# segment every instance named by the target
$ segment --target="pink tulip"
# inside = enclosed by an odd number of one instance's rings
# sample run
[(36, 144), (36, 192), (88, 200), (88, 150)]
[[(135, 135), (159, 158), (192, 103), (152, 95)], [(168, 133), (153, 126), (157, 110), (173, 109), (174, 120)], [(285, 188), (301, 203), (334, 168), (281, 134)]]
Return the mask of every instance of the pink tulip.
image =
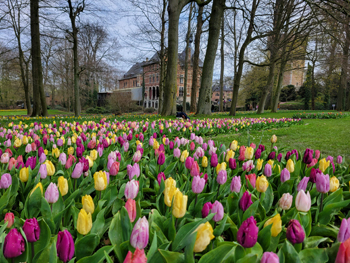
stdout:
[(221, 203), (217, 201), (215, 201), (212, 206), (211, 213), (216, 213), (213, 218), (214, 221), (217, 222), (221, 220), (222, 220), (224, 213), (224, 209)]
[(305, 194), (304, 190), (300, 190), (297, 195), (296, 197), (295, 204), (297, 210), (303, 212), (307, 212), (310, 210), (311, 204), (311, 200), (310, 193), (308, 192)]
[(51, 204), (56, 203), (59, 197), (59, 194), (58, 189), (56, 184), (51, 182), (47, 188), (45, 192), (45, 198), (47, 201), (47, 202)]
[(192, 191), (197, 194), (199, 194), (203, 191), (205, 184), (205, 179), (200, 177), (201, 176), (195, 176), (193, 177), (192, 186)]
[(130, 244), (135, 248), (143, 249), (147, 246), (149, 239), (149, 225), (147, 220), (146, 217), (142, 217), (144, 218), (139, 218), (134, 227), (131, 234), (130, 240)]
[(136, 217), (136, 204), (135, 200), (131, 199), (128, 199), (125, 205), (125, 207), (127, 211), (131, 222), (135, 222), (134, 221)]
[(124, 192), (126, 199), (135, 199), (138, 193), (139, 189), (139, 182), (133, 179), (127, 183), (125, 188)]
[[(190, 172), (191, 176), (199, 176), (199, 171), (200, 173), (199, 169), (199, 166), (197, 162), (198, 161), (193, 161)], [(187, 157), (186, 161), (188, 159)]]

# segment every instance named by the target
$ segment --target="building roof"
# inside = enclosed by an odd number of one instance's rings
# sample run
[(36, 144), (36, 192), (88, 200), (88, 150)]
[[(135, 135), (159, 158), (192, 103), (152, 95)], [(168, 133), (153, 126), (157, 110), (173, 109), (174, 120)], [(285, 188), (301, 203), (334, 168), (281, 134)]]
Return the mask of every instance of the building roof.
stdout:
[[(212, 92), (220, 91), (220, 84), (216, 84), (212, 86)], [(226, 91), (233, 91), (233, 87), (232, 86), (224, 85), (223, 90)]]
[(124, 74), (123, 79), (127, 79), (135, 77), (140, 74), (142, 74), (143, 70), (143, 65), (147, 62), (140, 62), (142, 63), (137, 63), (135, 64)]

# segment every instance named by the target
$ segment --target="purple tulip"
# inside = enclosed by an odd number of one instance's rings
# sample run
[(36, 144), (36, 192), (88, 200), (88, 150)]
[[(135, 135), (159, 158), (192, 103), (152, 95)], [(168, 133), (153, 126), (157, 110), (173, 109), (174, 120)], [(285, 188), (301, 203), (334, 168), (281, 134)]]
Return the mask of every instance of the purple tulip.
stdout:
[(346, 241), (346, 240), (350, 238), (350, 218), (347, 219), (343, 218), (340, 226), (337, 238), (337, 241), (342, 243)]
[(277, 157), (278, 162), (281, 162), (282, 158), (282, 154), (280, 152)]
[(194, 161), (194, 158), (193, 158), (189, 156), (188, 158), (187, 156), (185, 163), (185, 167), (189, 170), (190, 170)]
[(322, 171), (318, 169), (312, 168), (310, 174), (310, 182), (315, 183), (316, 181), (316, 174), (318, 173), (322, 173)]
[(205, 179), (200, 177), (201, 176), (195, 176), (193, 177), (192, 186), (192, 191), (197, 194), (199, 194), (203, 191), (205, 184)]
[(289, 150), (286, 154), (285, 159), (287, 161), (289, 159), (292, 154)]
[(272, 169), (270, 164), (268, 163), (267, 163), (264, 168), (264, 173), (263, 173), (266, 177), (270, 177), (272, 174)]
[(270, 160), (270, 159), (274, 160), (276, 156), (276, 152), (274, 151), (272, 151), (268, 156), (268, 160)]
[(59, 231), (58, 233), (56, 247), (57, 251), (57, 255), (61, 261), (65, 262), (69, 261), (73, 258), (75, 250), (74, 243), (74, 241), (70, 233), (66, 228), (64, 231)]
[(40, 234), (40, 228), (36, 218), (31, 218), (33, 219), (26, 219), (26, 220), (23, 226), (23, 230), (26, 236), (28, 242), (37, 242), (35, 241), (39, 240)]
[(149, 225), (147, 220), (146, 217), (142, 217), (144, 218), (139, 218), (134, 227), (131, 234), (130, 240), (130, 244), (135, 248), (143, 249), (147, 246), (149, 239)]
[(337, 164), (341, 164), (343, 161), (342, 156), (339, 155), (337, 158)]
[(208, 202), (204, 204), (201, 213), (202, 211), (202, 217), (204, 218), (208, 216), (210, 212), (210, 209), (211, 211), (213, 204), (212, 206), (211, 202)]
[(239, 202), (239, 205), (242, 211), (245, 212), (253, 203), (251, 199), (251, 194), (247, 191), (245, 191), (242, 197)]
[(127, 165), (127, 171), (129, 179), (132, 180), (135, 175), (137, 179), (140, 175), (140, 170), (138, 162), (137, 164), (136, 162), (133, 166), (129, 165)]
[(47, 168), (46, 164), (41, 164), (39, 169), (40, 177), (41, 179), (45, 179), (47, 176)]
[(261, 151), (262, 153), (261, 149), (258, 148), (255, 153), (254, 156), (255, 154), (255, 159), (259, 159), (261, 156)]
[(160, 172), (157, 177), (158, 184), (161, 185), (161, 181), (163, 178), (164, 182), (166, 180), (166, 176), (165, 176), (164, 172)]
[(33, 171), (36, 165), (36, 156), (32, 157), (29, 157), (26, 162), (26, 167), (31, 167), (31, 168)]
[(77, 147), (76, 152), (77, 157), (80, 158), (82, 157), (83, 153), (83, 149), (81, 147)]
[(300, 159), (299, 158), (299, 154), (297, 150), (295, 149), (291, 151), (292, 156), (294, 153), (296, 157), (296, 160)]
[(283, 183), (288, 180), (290, 179), (290, 173), (287, 168), (285, 168), (281, 171), (281, 175), (280, 178), (282, 183)]
[(279, 259), (278, 255), (273, 252), (264, 252), (264, 253), (261, 259), (260, 263), (279, 263)]
[(307, 186), (307, 185), (309, 181), (309, 177), (304, 177), (299, 183), (297, 187), (297, 191), (303, 190), (305, 193)]
[(220, 170), (217, 176), (217, 182), (221, 185), (225, 184), (227, 180), (227, 171), (225, 170)]
[(131, 181), (127, 182), (124, 192), (126, 199), (134, 199), (136, 198), (139, 191), (139, 182), (133, 179)]
[(249, 248), (253, 247), (256, 243), (257, 241), (259, 228), (257, 227), (256, 222), (253, 216), (251, 216), (242, 223), (237, 233), (237, 241), (245, 248)]
[(258, 147), (258, 149), (262, 150), (261, 151), (261, 152), (265, 151), (265, 146), (260, 144)]
[(51, 182), (47, 188), (45, 192), (45, 198), (47, 201), (47, 202), (51, 204), (56, 203), (59, 197), (59, 193), (58, 190), (57, 185)]
[(229, 161), (229, 168), (232, 170), (236, 169), (237, 165), (236, 163), (236, 159), (230, 158)]
[(312, 162), (313, 158), (313, 150), (312, 150), (308, 148), (307, 148), (304, 153), (303, 160), (304, 163), (306, 164), (310, 164)]
[(323, 193), (328, 193), (330, 188), (330, 183), (329, 176), (328, 174), (324, 175), (323, 173), (317, 173), (316, 176), (316, 188), (318, 192)]
[[(38, 149), (38, 153), (39, 159), (41, 156), (44, 152), (44, 151), (43, 147), (39, 147)], [(45, 159), (46, 159), (46, 158), (45, 157)], [(41, 162), (41, 161), (40, 160), (40, 162)]]
[(179, 148), (175, 148), (173, 151), (173, 155), (175, 158), (179, 158), (181, 156), (181, 152)]
[(65, 153), (61, 153), (59, 157), (59, 162), (63, 165), (65, 165), (67, 160), (66, 155)]
[(81, 176), (83, 172), (84, 164), (80, 162), (78, 162), (75, 166), (75, 167), (71, 175), (73, 179), (74, 178), (75, 179), (80, 178), (80, 176)]
[(222, 205), (219, 201), (215, 201), (212, 206), (211, 213), (216, 213), (213, 218), (213, 219), (215, 222), (219, 222), (223, 218), (224, 214), (224, 209)]
[(234, 192), (239, 193), (241, 188), (241, 180), (240, 176), (234, 176), (232, 179), (230, 187), (231, 192)]
[(218, 164), (218, 158), (216, 153), (215, 153), (211, 155), (211, 167), (216, 167)]
[(10, 174), (8, 173), (6, 173), (2, 175), (0, 181), (0, 189), (7, 189), (12, 183), (12, 178)]
[(23, 237), (19, 231), (15, 228), (12, 228), (6, 236), (4, 241), (3, 248), (3, 253), (6, 259), (7, 258), (14, 258), (20, 256), (25, 250), (25, 242)]
[(164, 164), (165, 160), (165, 156), (164, 152), (161, 151), (158, 157), (158, 165), (160, 165), (160, 166)]
[(175, 142), (171, 141), (169, 143), (169, 148), (171, 151), (174, 147), (174, 143)]
[(292, 219), (291, 219), (288, 225), (286, 235), (287, 239), (294, 245), (294, 244), (301, 243), (304, 241), (305, 237), (305, 233), (303, 229), (298, 220)]

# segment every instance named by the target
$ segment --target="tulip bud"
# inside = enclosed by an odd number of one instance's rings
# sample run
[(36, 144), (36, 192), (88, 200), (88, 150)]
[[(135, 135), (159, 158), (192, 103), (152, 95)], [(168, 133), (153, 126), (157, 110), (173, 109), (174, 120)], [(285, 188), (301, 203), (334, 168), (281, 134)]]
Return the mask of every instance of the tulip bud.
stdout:
[(239, 202), (239, 205), (242, 211), (245, 212), (253, 203), (251, 199), (251, 195), (247, 190), (243, 195)]
[[(180, 160), (181, 162), (185, 162), (186, 161), (188, 156), (189, 156), (189, 154), (187, 150), (184, 150), (181, 154)], [(187, 168), (187, 165), (186, 168), (188, 169), (190, 168)]]
[(208, 158), (205, 156), (203, 156), (202, 161), (202, 167), (206, 168), (208, 165)]
[(316, 188), (318, 192), (323, 193), (328, 193), (330, 188), (330, 183), (329, 176), (328, 174), (324, 175), (323, 173), (320, 173), (316, 174)]
[(225, 170), (220, 170), (217, 176), (217, 182), (221, 185), (225, 184), (227, 180), (227, 171)]
[(229, 168), (232, 170), (236, 169), (237, 166), (236, 161), (235, 159), (231, 158), (229, 160)]
[(278, 255), (273, 252), (264, 252), (264, 253), (261, 259), (260, 263), (278, 263), (280, 262), (279, 259)]
[(127, 182), (124, 192), (126, 199), (135, 199), (137, 196), (139, 189), (139, 182), (133, 179), (134, 180), (130, 180), (132, 181)]
[(139, 218), (134, 227), (131, 234), (130, 240), (130, 244), (135, 248), (143, 249), (147, 246), (149, 239), (149, 225), (147, 220), (146, 217), (142, 217), (144, 218)]
[(28, 168), (25, 167), (21, 169), (20, 172), (20, 176), (19, 176), (21, 181), (24, 183), (28, 181), (29, 177), (29, 172)]
[(248, 174), (248, 175), (246, 174), (245, 176), (246, 180), (246, 184), (248, 188), (248, 180), (254, 189), (255, 188), (256, 182), (256, 175), (254, 174)]
[(278, 235), (282, 230), (282, 221), (280, 215), (281, 214), (276, 214), (276, 215), (265, 222), (264, 227), (266, 227), (271, 224), (272, 224), (271, 232), (271, 236), (274, 237), (278, 236)]
[(190, 170), (194, 161), (195, 160), (191, 157), (187, 157), (185, 163), (185, 167), (189, 170)]
[(276, 156), (276, 153), (277, 152), (273, 151), (269, 153), (271, 154), (268, 155), (268, 160), (274, 160)]
[(107, 182), (107, 176), (105, 172), (101, 171), (97, 172), (96, 171), (93, 177), (94, 177), (94, 186), (97, 191), (102, 191), (106, 189), (108, 183)]
[(215, 238), (215, 237), (213, 234), (213, 229), (210, 223), (208, 222), (200, 224), (194, 232), (198, 232), (197, 233), (196, 239), (193, 251), (196, 253), (199, 253), (205, 250), (210, 243), (211, 240)]
[(343, 242), (350, 238), (350, 218), (347, 219), (343, 218), (341, 223), (337, 237), (337, 241), (342, 243)]
[(68, 262), (69, 261), (73, 258), (75, 250), (74, 243), (74, 241), (71, 234), (70, 233), (66, 228), (64, 231), (59, 231), (57, 237), (57, 241), (56, 246), (57, 254), (58, 258), (64, 262)]
[(158, 165), (163, 165), (165, 161), (165, 156), (164, 152), (160, 152), (159, 156), (158, 157)]
[(120, 163), (115, 161), (116, 162), (113, 162), (109, 170), (109, 174), (112, 176), (116, 176), (118, 174), (120, 167)]
[(45, 198), (47, 201), (47, 202), (51, 204), (56, 203), (59, 197), (59, 193), (58, 190), (57, 185), (51, 182), (47, 188), (45, 192)]
[(199, 172), (200, 172), (199, 166), (197, 162), (198, 161), (193, 161), (192, 165), (190, 169), (191, 169), (190, 172), (191, 176), (195, 176), (193, 177), (199, 176)]
[(199, 194), (203, 191), (205, 184), (205, 179), (200, 177), (201, 176), (194, 176), (192, 182), (192, 191), (197, 194)]
[(242, 168), (242, 170), (248, 172), (255, 168), (254, 164), (252, 160), (250, 160), (248, 161), (243, 163)]
[(230, 187), (231, 192), (234, 192), (239, 193), (241, 188), (241, 180), (240, 176), (234, 176), (232, 179)]
[(292, 219), (291, 219), (288, 225), (286, 235), (287, 239), (294, 245), (294, 244), (301, 243), (304, 241), (305, 237), (305, 233), (303, 229), (298, 220)]
[(235, 152), (231, 150), (228, 150), (225, 157), (226, 162), (229, 162), (230, 159), (234, 159)]
[(87, 235), (90, 231), (92, 227), (92, 218), (91, 213), (87, 213), (84, 209), (81, 209), (78, 215), (77, 224), (77, 231), (82, 235)]
[(204, 218), (208, 216), (210, 212), (210, 211), (212, 208), (212, 203), (210, 202), (208, 202), (204, 204), (201, 213), (202, 211), (202, 217)]
[(181, 156), (181, 152), (179, 148), (175, 148), (173, 151), (173, 155), (175, 158), (179, 158)]
[(128, 199), (126, 203), (125, 202), (125, 207), (127, 211), (131, 222), (135, 222), (134, 221), (136, 217), (136, 204), (135, 200), (131, 199)]
[(158, 174), (157, 179), (159, 186), (161, 185), (161, 181), (163, 178), (164, 182), (166, 180), (166, 176), (165, 176), (164, 172), (162, 172)]
[(297, 195), (296, 197), (295, 204), (297, 210), (303, 212), (307, 212), (310, 210), (311, 204), (311, 200), (310, 193), (308, 192), (305, 194), (304, 190), (300, 190)]
[(211, 213), (216, 213), (213, 218), (214, 221), (217, 222), (221, 220), (222, 220), (222, 219), (224, 215), (224, 209), (221, 203), (217, 201), (215, 201), (212, 206), (211, 211)]
[(185, 214), (187, 209), (187, 206), (188, 196), (182, 194), (182, 193), (178, 188), (175, 192), (174, 196), (174, 200), (172, 213), (174, 217), (178, 218), (182, 218)]
[(8, 222), (7, 227), (7, 228), (11, 228), (12, 224), (13, 226), (14, 220), (14, 214), (10, 212), (9, 212), (5, 214), (4, 222)]
[(59, 162), (63, 165), (65, 165), (67, 160), (66, 155), (65, 153), (61, 153), (59, 157)]
[(345, 263), (349, 262), (350, 254), (350, 239), (347, 239), (347, 240), (340, 244), (339, 250), (338, 251), (337, 256), (335, 260), (335, 263)]
[(294, 163), (292, 159), (289, 159), (287, 162), (286, 168), (290, 173), (294, 172)]
[(339, 181), (334, 175), (330, 180), (330, 190), (328, 191), (332, 192), (335, 192), (339, 187)]
[(41, 190), (41, 194), (43, 194), (43, 188), (41, 182), (39, 182), (32, 190), (30, 195), (32, 195), (37, 188), (39, 188)]
[(257, 227), (256, 222), (253, 216), (251, 216), (242, 223), (237, 233), (237, 240), (239, 244), (240, 244), (245, 248), (249, 248), (253, 247), (256, 243), (257, 241), (259, 228)]
[(319, 168), (323, 174), (324, 171), (325, 173), (325, 170), (329, 167), (330, 163), (330, 161), (326, 161), (326, 159), (324, 158), (320, 160), (319, 163)]
[(147, 258), (145, 254), (143, 249), (139, 250), (141, 249), (136, 248), (135, 252), (133, 254), (130, 250), (128, 253), (124, 261), (124, 263), (147, 263)]
[(253, 158), (254, 153), (254, 149), (251, 147), (247, 147), (244, 153), (245, 159), (250, 160)]
[(141, 157), (141, 153), (138, 149), (134, 154), (133, 158), (133, 162), (139, 162), (140, 161), (142, 156)]
[(68, 192), (68, 183), (67, 179), (66, 179), (62, 176), (61, 175), (58, 179), (58, 187), (62, 197), (66, 195)]
[(262, 193), (266, 192), (267, 188), (268, 188), (269, 184), (265, 176), (263, 175), (261, 176), (259, 176), (256, 181), (256, 188), (258, 192)]
[(127, 165), (127, 171), (129, 178), (129, 180), (131, 180), (136, 176), (137, 179), (140, 175), (140, 170), (139, 165), (140, 164), (136, 163), (135, 162), (133, 166), (129, 165)]
[(340, 154), (337, 158), (337, 164), (341, 164), (343, 161), (342, 155), (341, 157)]
[(40, 234), (40, 228), (36, 218), (31, 218), (33, 219), (26, 219), (26, 220), (23, 226), (23, 230), (26, 236), (28, 242), (35, 242), (39, 240)]
[(25, 242), (23, 237), (19, 231), (15, 228), (10, 230), (8, 234), (6, 235), (3, 246), (3, 253), (6, 259), (7, 258), (14, 258), (20, 256), (25, 250)]
[(211, 157), (211, 167), (216, 167), (218, 164), (218, 158), (216, 153), (214, 153)]
[(0, 189), (5, 189), (9, 188), (9, 187), (12, 183), (12, 176), (8, 173), (6, 173), (2, 175), (0, 181)]
[(83, 209), (88, 213), (93, 214), (94, 212), (95, 207), (92, 197), (90, 195), (86, 195), (82, 197), (82, 201)]
[(284, 193), (278, 203), (279, 207), (284, 210), (286, 210), (290, 209), (291, 206), (293, 201), (293, 196), (288, 193)]
[(309, 177), (304, 177), (299, 183), (297, 187), (297, 191), (303, 190), (306, 191), (307, 186), (309, 179)]
[(169, 177), (169, 178), (165, 180), (165, 184), (164, 195), (164, 200), (165, 204), (169, 207), (171, 207), (172, 203), (172, 200), (176, 190), (177, 190), (176, 185), (176, 181), (171, 177)]
[(277, 141), (277, 136), (276, 135), (272, 135), (271, 139), (271, 143), (276, 143)]
[(259, 159), (258, 158), (256, 167), (259, 172), (262, 168), (262, 165), (264, 160), (263, 159)]

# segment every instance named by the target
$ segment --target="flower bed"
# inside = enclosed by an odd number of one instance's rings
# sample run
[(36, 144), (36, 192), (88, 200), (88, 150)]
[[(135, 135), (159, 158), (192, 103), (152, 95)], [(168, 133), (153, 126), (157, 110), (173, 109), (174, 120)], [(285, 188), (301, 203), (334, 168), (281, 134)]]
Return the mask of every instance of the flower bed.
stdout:
[(153, 122), (100, 122), (37, 124), (10, 124), (8, 128), (0, 128), (1, 157), (0, 208), (2, 212), (0, 228), (1, 262), (56, 262), (57, 258), (64, 262), (179, 262), (343, 262), (349, 251), (350, 224), (347, 220), (350, 204), (349, 183), (350, 179), (349, 168), (343, 164), (341, 156), (324, 158), (319, 151), (307, 149), (303, 154), (297, 151), (279, 152), (276, 135), (271, 138), (271, 145), (239, 145), (235, 140), (229, 145), (215, 145), (213, 141), (204, 142), (200, 134), (220, 133), (226, 129), (231, 132), (249, 127), (268, 127), (273, 124), (279, 127), (296, 121), (265, 119), (209, 119), (190, 122), (157, 120)]
[(348, 116), (348, 114), (347, 113), (337, 112), (326, 112), (328, 113), (323, 112), (321, 113), (295, 113), (293, 116), (293, 118), (307, 119), (335, 119), (342, 118)]

